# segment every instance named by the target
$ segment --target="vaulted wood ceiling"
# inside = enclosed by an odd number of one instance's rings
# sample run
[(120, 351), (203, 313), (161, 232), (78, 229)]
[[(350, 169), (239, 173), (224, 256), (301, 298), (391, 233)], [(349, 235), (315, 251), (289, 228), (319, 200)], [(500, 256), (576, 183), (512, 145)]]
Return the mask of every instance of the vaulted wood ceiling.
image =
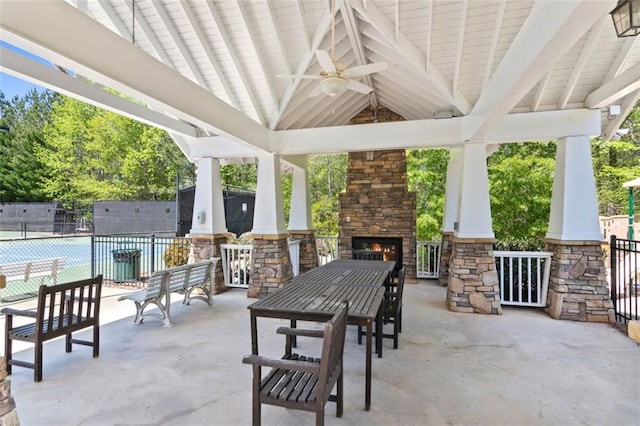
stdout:
[[(39, 69), (42, 65), (2, 47), (0, 65), (4, 71), (170, 130), (187, 154), (199, 139), (219, 135), (239, 145), (235, 150), (219, 147), (220, 156), (250, 156), (253, 149), (287, 154), (344, 151), (387, 145), (366, 145), (376, 130), (361, 138), (352, 133), (329, 133), (321, 128), (347, 125), (352, 117), (365, 108), (385, 106), (411, 121), (428, 124), (443, 116), (465, 118), (456, 130), (459, 141), (492, 140), (492, 134), (509, 120), (538, 117), (526, 125), (534, 129), (547, 121), (572, 121), (571, 111), (596, 110), (601, 117), (601, 135), (610, 140), (640, 96), (640, 37), (617, 38), (608, 12), (615, 6), (616, 0), (480, 0), (335, 0), (335, 58), (347, 68), (386, 61), (388, 69), (356, 79), (374, 90), (368, 95), (349, 90), (337, 97), (309, 96), (320, 82), (301, 77), (321, 73), (315, 50), (331, 50), (332, 9), (330, 0), (75, 0), (67, 3), (0, 1), (0, 38), (50, 61), (66, 71)], [(315, 129), (295, 134), (297, 150), (286, 143), (289, 133), (281, 140), (268, 135), (280, 130)], [(331, 148), (316, 146), (321, 136), (339, 135), (350, 142)], [(135, 99), (137, 103), (116, 99), (102, 87), (112, 88)], [(405, 147), (447, 146), (456, 144), (406, 141)], [(438, 133), (440, 122), (416, 131)], [(415, 131), (406, 123), (389, 134)], [(620, 114), (611, 114), (610, 105), (620, 105)], [(544, 136), (532, 134), (532, 141)]]

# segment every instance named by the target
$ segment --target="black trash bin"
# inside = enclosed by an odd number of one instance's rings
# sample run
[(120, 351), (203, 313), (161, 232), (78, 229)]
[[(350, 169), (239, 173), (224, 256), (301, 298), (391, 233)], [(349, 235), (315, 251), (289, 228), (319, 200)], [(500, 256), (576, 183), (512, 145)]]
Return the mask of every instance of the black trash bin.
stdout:
[(140, 278), (140, 264), (141, 250), (137, 249), (114, 249), (112, 251), (114, 263), (114, 281), (117, 282), (138, 281)]

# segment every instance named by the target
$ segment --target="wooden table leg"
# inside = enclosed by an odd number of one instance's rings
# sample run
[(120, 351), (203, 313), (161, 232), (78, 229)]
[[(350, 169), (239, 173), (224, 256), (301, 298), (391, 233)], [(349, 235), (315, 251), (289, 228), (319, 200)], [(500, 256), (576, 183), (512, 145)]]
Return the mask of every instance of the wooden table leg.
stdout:
[(380, 308), (376, 317), (376, 351), (379, 358), (382, 358), (383, 346), (383, 308), (384, 304), (381, 304)]
[(366, 328), (367, 332), (366, 343), (366, 369), (365, 374), (366, 378), (365, 393), (365, 410), (370, 410), (371, 394), (371, 384), (372, 354), (372, 320), (367, 320)]

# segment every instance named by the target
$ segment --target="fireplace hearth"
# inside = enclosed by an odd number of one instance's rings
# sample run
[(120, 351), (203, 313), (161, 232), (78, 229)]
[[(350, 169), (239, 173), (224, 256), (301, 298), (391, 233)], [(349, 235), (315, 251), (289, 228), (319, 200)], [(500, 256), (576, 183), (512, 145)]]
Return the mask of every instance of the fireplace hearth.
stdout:
[(395, 261), (396, 265), (394, 271), (394, 275), (396, 275), (398, 270), (402, 267), (402, 238), (393, 238), (369, 236), (354, 236), (352, 239), (352, 249), (355, 251), (365, 251), (378, 252), (382, 254), (382, 259), (386, 261)]

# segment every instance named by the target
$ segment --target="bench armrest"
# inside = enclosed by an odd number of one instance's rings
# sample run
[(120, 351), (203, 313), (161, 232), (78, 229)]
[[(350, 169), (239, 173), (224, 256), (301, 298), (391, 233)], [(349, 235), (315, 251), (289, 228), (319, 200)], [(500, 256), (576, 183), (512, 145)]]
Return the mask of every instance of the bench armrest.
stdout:
[(251, 364), (255, 366), (260, 366), (285, 369), (290, 370), (302, 371), (310, 373), (318, 373), (320, 365), (319, 363), (282, 359), (274, 359), (256, 355), (245, 355), (242, 360), (243, 364)]
[(3, 308), (0, 312), (8, 316), (11, 315), (16, 316), (20, 316), (33, 318), (37, 318), (37, 313), (36, 311), (28, 310), (21, 310), (5, 307), (7, 308)]
[(286, 327), (279, 327), (276, 331), (277, 334), (283, 334), (291, 336), (317, 337), (321, 338), (325, 335), (323, 330), (307, 329), (302, 329)]

